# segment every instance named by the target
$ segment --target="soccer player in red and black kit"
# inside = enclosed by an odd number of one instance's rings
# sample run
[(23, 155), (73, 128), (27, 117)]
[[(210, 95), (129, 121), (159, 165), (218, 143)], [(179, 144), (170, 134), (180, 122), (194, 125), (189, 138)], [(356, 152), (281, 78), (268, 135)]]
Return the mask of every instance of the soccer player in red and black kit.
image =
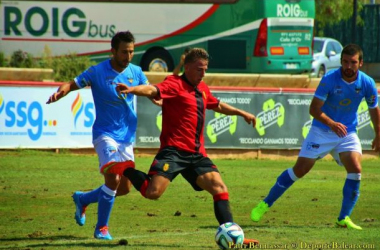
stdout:
[[(162, 109), (163, 124), (160, 139), (160, 148), (147, 174), (132, 168), (125, 169), (116, 167), (105, 168), (106, 173), (123, 174), (130, 179), (135, 188), (145, 197), (149, 199), (158, 199), (164, 192), (173, 179), (180, 174), (189, 182), (196, 191), (206, 190), (213, 196), (215, 216), (219, 223), (233, 222), (232, 214), (230, 210), (228, 190), (217, 168), (207, 156), (204, 146), (204, 138), (203, 134), (206, 108), (227, 115), (238, 115), (243, 117), (248, 124), (256, 125), (256, 119), (254, 115), (245, 111), (238, 109), (220, 101), (212, 95), (207, 85), (202, 80), (208, 67), (209, 56), (205, 50), (200, 48), (192, 48), (186, 56), (184, 63), (184, 74), (180, 76), (173, 75), (166, 78), (163, 82), (156, 85), (149, 85), (130, 87), (121, 83), (117, 85), (117, 91), (121, 94), (133, 94), (163, 100)], [(244, 244), (250, 245), (259, 243), (255, 240), (245, 239)]]

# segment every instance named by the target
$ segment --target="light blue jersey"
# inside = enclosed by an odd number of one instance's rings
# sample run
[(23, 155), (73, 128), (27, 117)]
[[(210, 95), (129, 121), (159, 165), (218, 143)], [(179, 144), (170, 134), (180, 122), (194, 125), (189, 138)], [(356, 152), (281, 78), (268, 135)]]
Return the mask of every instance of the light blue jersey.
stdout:
[(124, 71), (120, 73), (114, 70), (111, 65), (111, 61), (107, 60), (89, 68), (74, 79), (79, 88), (83, 88), (87, 86), (91, 87), (93, 97), (96, 111), (96, 118), (93, 127), (93, 141), (100, 136), (108, 136), (116, 141), (125, 143), (130, 142), (134, 142), (135, 138), (135, 133), (137, 125), (137, 118), (134, 106), (134, 98), (132, 94), (128, 94), (128, 96), (122, 96), (118, 95), (115, 88), (117, 83), (124, 83), (130, 86), (145, 85), (149, 84), (148, 80), (139, 67), (130, 63)]
[[(344, 124), (347, 128), (347, 132), (351, 132), (356, 131), (357, 121), (357, 111), (360, 104), (364, 97), (369, 108), (375, 108), (378, 104), (378, 96), (376, 86), (374, 80), (363, 72), (359, 71), (356, 81), (352, 83), (347, 83), (342, 79), (341, 68), (340, 68), (329, 73), (322, 78), (320, 83), (317, 88), (314, 96), (324, 102), (321, 110), (329, 117), (336, 122)], [(330, 128), (326, 125), (315, 119), (313, 119), (312, 125), (320, 128), (329, 130)]]

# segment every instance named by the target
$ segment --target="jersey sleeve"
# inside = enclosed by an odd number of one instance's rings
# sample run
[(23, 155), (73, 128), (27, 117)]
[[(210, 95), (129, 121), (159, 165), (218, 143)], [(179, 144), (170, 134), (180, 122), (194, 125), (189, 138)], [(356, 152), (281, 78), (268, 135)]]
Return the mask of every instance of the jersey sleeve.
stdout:
[(139, 85), (148, 85), (150, 84), (148, 79), (144, 73), (143, 72), (141, 68), (139, 68)]
[(92, 66), (86, 70), (74, 79), (75, 82), (78, 87), (79, 88), (83, 88), (87, 86), (91, 86), (92, 82), (94, 82), (94, 79), (96, 79), (96, 71), (95, 67)]
[(165, 99), (176, 97), (178, 95), (180, 88), (179, 82), (180, 80), (173, 77), (167, 77), (164, 81), (156, 85), (155, 85), (158, 90), (160, 98)]
[(207, 100), (207, 104), (206, 108), (209, 109), (214, 109), (218, 107), (219, 105), (220, 100), (218, 99), (214, 96), (212, 94), (208, 88), (207, 91), (207, 98), (208, 96)]
[(378, 105), (378, 93), (375, 82), (374, 83), (373, 79), (370, 79), (367, 84), (367, 87), (365, 95), (365, 100), (369, 108), (376, 108)]
[(332, 84), (328, 83), (330, 82), (328, 77), (324, 76), (321, 80), (314, 94), (314, 98), (315, 97), (323, 101), (326, 101), (328, 95)]

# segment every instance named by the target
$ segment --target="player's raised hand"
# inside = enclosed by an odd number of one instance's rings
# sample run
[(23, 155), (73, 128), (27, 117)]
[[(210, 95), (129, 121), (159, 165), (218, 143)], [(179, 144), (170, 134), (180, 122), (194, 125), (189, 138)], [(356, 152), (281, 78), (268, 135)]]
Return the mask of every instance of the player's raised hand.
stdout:
[(116, 92), (117, 90), (118, 94), (126, 94), (130, 93), (131, 90), (132, 89), (125, 84), (123, 83), (118, 83), (116, 87)]

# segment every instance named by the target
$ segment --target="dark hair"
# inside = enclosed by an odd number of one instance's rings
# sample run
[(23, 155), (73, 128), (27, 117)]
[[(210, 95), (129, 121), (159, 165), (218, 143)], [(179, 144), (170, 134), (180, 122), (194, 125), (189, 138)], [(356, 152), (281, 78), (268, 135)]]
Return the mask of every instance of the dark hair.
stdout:
[(133, 35), (130, 31), (126, 31), (122, 32), (119, 32), (115, 34), (111, 41), (111, 46), (112, 48), (117, 50), (119, 47), (120, 42), (133, 43), (135, 42), (135, 39)]
[(194, 62), (197, 60), (202, 59), (207, 61), (209, 60), (209, 56), (206, 50), (202, 48), (191, 48), (186, 55), (184, 62), (185, 64), (189, 63)]
[(186, 47), (183, 53), (186, 54), (192, 49), (190, 47)]
[(343, 49), (341, 53), (341, 60), (343, 55), (348, 55), (353, 56), (357, 54), (359, 55), (359, 61), (362, 61), (363, 59), (363, 52), (360, 46), (359, 46), (355, 44), (347, 44)]

